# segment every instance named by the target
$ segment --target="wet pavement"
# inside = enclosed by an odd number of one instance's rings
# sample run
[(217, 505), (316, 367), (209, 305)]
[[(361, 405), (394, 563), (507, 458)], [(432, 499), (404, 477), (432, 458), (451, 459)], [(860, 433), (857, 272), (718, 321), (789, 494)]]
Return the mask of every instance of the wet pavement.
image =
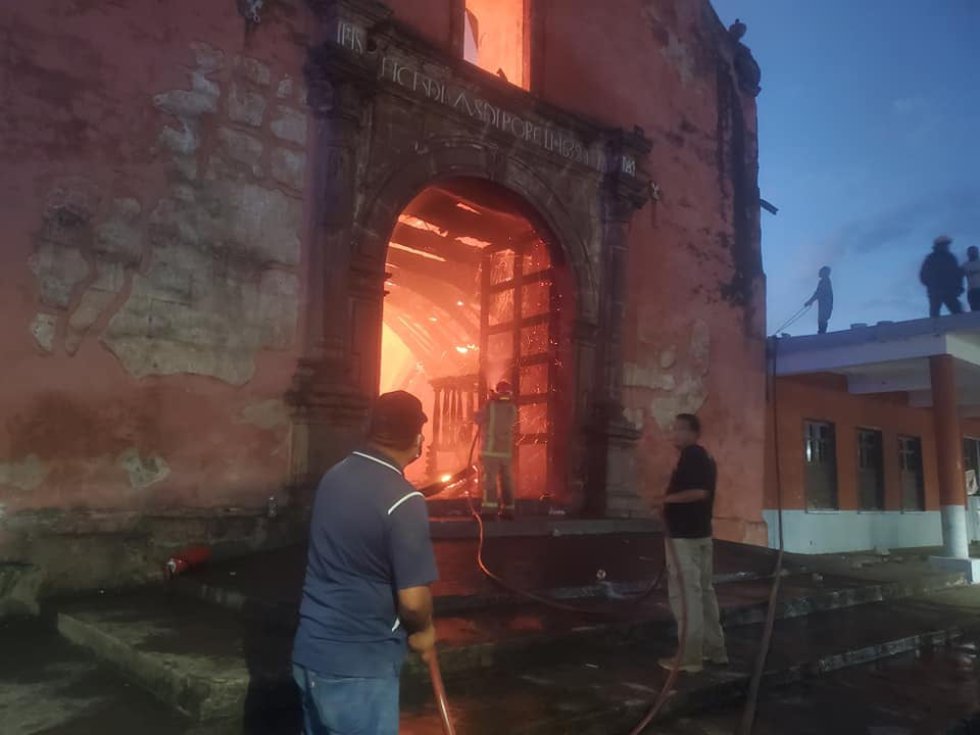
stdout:
[[(980, 688), (976, 643), (962, 643), (942, 650), (916, 655), (907, 655), (844, 670), (769, 694), (760, 700), (754, 733), (758, 735), (827, 735), (974, 735), (980, 732), (980, 719), (973, 716), (980, 711)], [(702, 714), (694, 718), (682, 718), (657, 731), (665, 735), (716, 735), (732, 733), (742, 714), (741, 708), (730, 708)]]
[[(619, 533), (604, 535), (556, 535), (488, 539), (484, 551), (485, 564), (517, 587), (529, 590), (549, 590), (563, 596), (600, 595), (611, 585), (640, 586), (653, 580), (660, 573), (664, 558), (663, 538), (658, 534)], [(234, 591), (277, 604), (294, 605), (298, 602), (305, 570), (305, 547), (296, 546), (252, 555), (247, 558), (212, 565), (187, 576), (193, 582)], [(501, 590), (481, 573), (476, 563), (477, 544), (475, 539), (452, 539), (434, 541), (440, 580), (432, 587), (436, 598), (501, 597)], [(771, 550), (717, 541), (715, 574), (718, 578), (747, 579), (771, 574), (776, 556)]]
[[(297, 699), (288, 677), (290, 627), (302, 579), (303, 551), (297, 547), (213, 565), (181, 580), (181, 586), (58, 603), (57, 610), (69, 636), (128, 671), (126, 680), (59, 638), (46, 621), (11, 622), (0, 628), (0, 730), (3, 734), (70, 733), (209, 735), (293, 735), (297, 729)], [(624, 602), (623, 595), (642, 588), (662, 564), (662, 540), (649, 534), (490, 539), (487, 561), (516, 585), (562, 596), (583, 611), (572, 614), (525, 602), (494, 587), (477, 571), (473, 539), (439, 540), (436, 547), (443, 578), (436, 590), (443, 610), (438, 619), (443, 666), (461, 735), (512, 733), (610, 735), (628, 731), (663, 684), (665, 675), (654, 662), (672, 651), (672, 624), (662, 589), (638, 602)], [(976, 710), (977, 676), (974, 651), (962, 643), (980, 639), (980, 588), (944, 589), (951, 581), (929, 568), (925, 552), (882, 559), (874, 555), (789, 559), (765, 686), (790, 685), (766, 696), (758, 733), (876, 733), (936, 732)], [(683, 734), (732, 732), (739, 712), (730, 704), (742, 697), (760, 635), (774, 555), (768, 550), (717, 544), (718, 590), (733, 660), (731, 668), (683, 677), (669, 704), (672, 719), (650, 731)], [(403, 678), (403, 734), (436, 735), (440, 732), (423, 669), (414, 663)], [(194, 725), (134, 685), (134, 681), (200, 720), (234, 711), (233, 720)], [(834, 697), (864, 709), (862, 718), (830, 703)], [(275, 615), (252, 615), (248, 604), (263, 601)], [(928, 697), (913, 697), (913, 685), (928, 681)], [(201, 590), (219, 590), (224, 597), (203, 601)], [(917, 654), (875, 664), (867, 662), (905, 652)]]
[(60, 639), (43, 620), (27, 619), (0, 622), (0, 731), (7, 735), (71, 735), (139, 733), (143, 735), (179, 735), (192, 732), (190, 723), (140, 688), (126, 682), (108, 667), (95, 663), (91, 657)]
[[(980, 588), (966, 588), (886, 604), (862, 606), (842, 613), (825, 613), (778, 622), (763, 690), (790, 684), (788, 689), (777, 688), (764, 708), (757, 733), (869, 733), (865, 726), (879, 721), (886, 724), (902, 720), (901, 706), (888, 719), (882, 714), (895, 709), (904, 695), (934, 700), (935, 705), (909, 704), (909, 722), (923, 721), (922, 727), (944, 727), (975, 711), (978, 680), (974, 646), (964, 644), (963, 631), (975, 637), (980, 619)], [(570, 651), (563, 662), (518, 668), (514, 673), (447, 681), (461, 733), (484, 735), (499, 732), (551, 735), (559, 733), (608, 734), (628, 731), (658, 694), (667, 676), (654, 662), (672, 652), (672, 643), (661, 637), (638, 637), (628, 644), (614, 647), (587, 644)], [(743, 697), (761, 635), (761, 624), (727, 630), (731, 666), (681, 678), (667, 708), (679, 733), (732, 733), (741, 709), (729, 705)], [(807, 691), (821, 692), (820, 685), (850, 687), (852, 700), (861, 701), (868, 716), (851, 728), (839, 723), (840, 713), (825, 701), (810, 708), (805, 717), (789, 705)], [(431, 704), (405, 717), (406, 732), (416, 735), (437, 735), (440, 730)], [(886, 663), (862, 663), (897, 654), (905, 666), (891, 669), (886, 690), (877, 671)], [(673, 724), (650, 729), (662, 733), (675, 733)], [(922, 657), (900, 657), (903, 651), (922, 653)], [(809, 717), (810, 729), (800, 729), (799, 722)], [(908, 731), (944, 733), (944, 729), (921, 729)], [(920, 661), (939, 661), (933, 667), (919, 666)], [(690, 729), (699, 722), (707, 729)]]

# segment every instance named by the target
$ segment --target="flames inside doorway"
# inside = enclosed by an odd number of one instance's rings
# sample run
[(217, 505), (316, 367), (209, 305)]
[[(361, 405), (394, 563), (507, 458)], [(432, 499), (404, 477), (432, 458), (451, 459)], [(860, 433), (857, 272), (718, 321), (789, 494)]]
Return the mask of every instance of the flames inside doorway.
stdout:
[[(406, 470), (409, 480), (420, 485), (439, 480), (465, 467), (475, 434), (475, 415), (500, 379), (511, 382), (518, 409), (514, 461), (517, 500), (560, 502), (565, 439), (571, 411), (569, 333), (573, 313), (568, 273), (554, 244), (521, 212), (527, 210), (516, 196), (488, 182), (460, 178), (424, 189), (400, 214), (389, 243), (379, 390), (408, 390), (420, 398), (430, 419), (425, 428), (426, 448), (422, 458)], [(462, 491), (449, 489), (440, 499)]]

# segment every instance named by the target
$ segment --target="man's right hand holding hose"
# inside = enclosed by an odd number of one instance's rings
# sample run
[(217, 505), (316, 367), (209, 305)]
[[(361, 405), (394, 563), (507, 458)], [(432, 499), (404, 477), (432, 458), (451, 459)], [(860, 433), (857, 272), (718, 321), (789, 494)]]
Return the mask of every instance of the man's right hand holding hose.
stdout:
[(399, 615), (409, 634), (407, 642), (409, 649), (419, 654), (427, 664), (435, 649), (436, 635), (433, 620), (433, 605), (431, 592), (428, 586), (420, 586), (412, 588), (404, 589), (398, 591)]
[(410, 650), (418, 654), (424, 663), (429, 663), (435, 652), (436, 638), (435, 626), (431, 623), (425, 629), (409, 635), (407, 643)]

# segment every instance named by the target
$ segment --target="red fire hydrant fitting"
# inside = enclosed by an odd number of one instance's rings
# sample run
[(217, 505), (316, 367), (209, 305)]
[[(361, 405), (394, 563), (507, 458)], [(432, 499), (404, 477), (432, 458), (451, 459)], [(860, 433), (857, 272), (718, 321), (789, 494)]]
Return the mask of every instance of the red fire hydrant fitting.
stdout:
[(165, 568), (165, 576), (169, 579), (181, 574), (193, 568), (201, 566), (210, 561), (212, 553), (210, 547), (205, 545), (195, 545), (186, 547), (177, 552), (166, 561)]

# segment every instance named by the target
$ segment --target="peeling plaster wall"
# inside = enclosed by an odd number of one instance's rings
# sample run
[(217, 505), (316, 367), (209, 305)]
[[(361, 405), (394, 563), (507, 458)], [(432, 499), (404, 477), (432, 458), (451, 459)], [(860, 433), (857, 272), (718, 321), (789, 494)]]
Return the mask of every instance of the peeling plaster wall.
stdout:
[(766, 543), (762, 517), (764, 422), (764, 281), (761, 270), (757, 207), (751, 212), (756, 177), (755, 106), (753, 98), (739, 96), (730, 77), (730, 52), (723, 28), (706, 0), (625, 0), (610, 14), (604, 4), (581, 0), (539, 0), (534, 11), (543, 15), (544, 58), (536, 71), (540, 92), (549, 102), (628, 130), (638, 124), (655, 143), (647, 167), (661, 191), (661, 202), (647, 206), (634, 217), (630, 231), (629, 302), (625, 332), (624, 398), (627, 417), (644, 430), (638, 457), (643, 495), (651, 500), (662, 492), (675, 457), (667, 432), (674, 413), (697, 411), (705, 424), (705, 443), (718, 460), (720, 477), (716, 508), (716, 532), (730, 540)]
[[(288, 425), (281, 402), (298, 355), (299, 311), (303, 302), (306, 122), (302, 84), (306, 15), (301, 0), (267, 2), (259, 29), (247, 34), (232, 2), (172, 4), (146, 0), (38, 2), (21, 4), (0, 19), (4, 50), (0, 71), (10, 90), (0, 122), (0, 216), (5, 224), (0, 243), (0, 349), (6, 377), (0, 387), (0, 502), (8, 519), (22, 511), (55, 508), (147, 510), (257, 506), (287, 478)], [(647, 166), (662, 190), (662, 201), (639, 212), (631, 224), (624, 378), (627, 415), (645, 430), (639, 454), (643, 493), (650, 499), (660, 493), (674, 458), (664, 430), (677, 410), (699, 410), (706, 424), (705, 442), (720, 461), (719, 532), (728, 539), (762, 541), (764, 282), (758, 270), (757, 218), (737, 212), (755, 175), (755, 103), (732, 92), (720, 26), (706, 0), (625, 0), (615, 13), (590, 0), (536, 0), (535, 91), (549, 102), (613, 126), (641, 125), (655, 144)], [(433, 43), (450, 46), (450, 0), (390, 0), (396, 16)]]
[(0, 363), (5, 366), (0, 399), (0, 561), (19, 544), (9, 530), (33, 513), (181, 513), (222, 508), (260, 509), (287, 481), (289, 425), (282, 401), (299, 353), (307, 128), (302, 71), (306, 14), (301, 0), (281, 0), (265, 10), (261, 33), (247, 34), (233, 3), (160, 3), (153, 0), (124, 0), (112, 3), (38, 1), (13, 5), (0, 19), (0, 73), (6, 93), (0, 125), (0, 220), (5, 224), (0, 239)]

